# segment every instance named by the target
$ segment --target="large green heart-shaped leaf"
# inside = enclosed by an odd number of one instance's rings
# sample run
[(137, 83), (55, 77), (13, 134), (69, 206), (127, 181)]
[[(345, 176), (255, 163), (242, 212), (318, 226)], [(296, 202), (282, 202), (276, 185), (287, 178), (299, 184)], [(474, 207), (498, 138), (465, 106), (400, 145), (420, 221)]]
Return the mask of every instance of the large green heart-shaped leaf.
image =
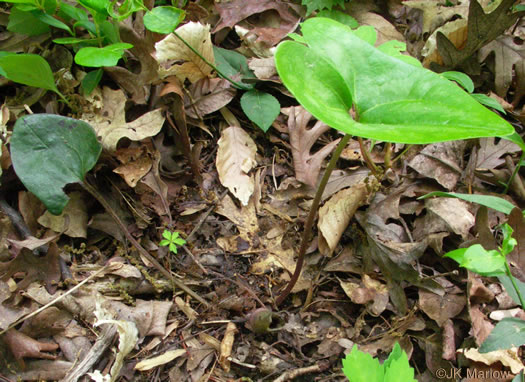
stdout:
[(16, 173), (26, 188), (40, 199), (46, 206), (50, 212), (56, 215), (60, 214), (68, 202), (68, 198), (63, 189), (68, 183), (82, 182), (86, 174), (96, 163), (101, 151), (101, 146), (96, 137), (95, 131), (88, 123), (70, 118), (48, 114), (33, 114), (18, 119), (15, 124), (10, 146), (12, 162)]
[[(302, 30), (307, 46), (297, 42), (287, 41), (278, 46), (275, 56), (277, 70), (283, 82), (303, 106), (317, 118), (330, 126), (348, 134), (385, 141), (418, 144), (470, 138), (508, 135), (514, 132), (513, 127), (499, 116), (485, 108), (452, 82), (426, 69), (412, 65), (385, 54), (360, 38), (347, 26), (327, 18), (313, 18), (302, 23)], [(355, 120), (349, 115), (354, 105)]]

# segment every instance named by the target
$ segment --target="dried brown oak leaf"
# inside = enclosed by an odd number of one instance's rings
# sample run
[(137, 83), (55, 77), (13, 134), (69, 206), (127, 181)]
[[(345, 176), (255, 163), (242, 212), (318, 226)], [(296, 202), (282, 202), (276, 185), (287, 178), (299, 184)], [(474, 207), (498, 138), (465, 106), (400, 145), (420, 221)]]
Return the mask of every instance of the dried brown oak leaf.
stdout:
[(493, 169), (506, 162), (502, 157), (507, 154), (518, 152), (521, 150), (518, 145), (510, 141), (501, 139), (496, 144), (494, 136), (492, 138), (484, 138), (480, 139), (480, 147), (478, 151), (476, 165), (476, 169)]
[(512, 104), (516, 107), (525, 93), (525, 46), (522, 41), (519, 45), (515, 40), (513, 36), (500, 36), (482, 48), (479, 53), (479, 61), (484, 61), (494, 51), (495, 65), (495, 86), (496, 92), (500, 97), (505, 97), (515, 77), (515, 89)]
[(253, 140), (241, 127), (231, 126), (221, 132), (221, 137), (218, 142), (218, 147), (216, 161), (216, 165), (220, 181), (223, 185), (229, 189), (236, 198), (240, 200), (243, 206), (248, 205), (249, 200), (254, 191), (254, 180), (253, 175), (248, 174), (257, 163), (255, 159), (257, 148)]
[(53, 343), (47, 343), (38, 341), (12, 328), (3, 335), (3, 339), (8, 346), (16, 360), (23, 365), (23, 358), (36, 358), (53, 360), (57, 358), (50, 354), (44, 353), (58, 349), (58, 345)]
[[(186, 45), (174, 34), (171, 34), (155, 44), (155, 57), (161, 66), (158, 74), (163, 78), (175, 75), (183, 82), (186, 78), (192, 83), (209, 76), (213, 69)], [(211, 41), (210, 26), (199, 23), (190, 22), (176, 29), (177, 34), (181, 37), (211, 64), (215, 64), (215, 60), (213, 50), (213, 46)]]
[[(250, 30), (254, 33), (258, 35), (260, 39), (273, 46), (283, 39), (289, 33), (295, 29), (300, 19), (299, 16), (291, 12), (292, 5), (280, 0), (234, 0), (232, 1), (216, 2), (215, 5), (220, 15), (220, 19), (213, 32), (213, 34), (227, 27), (232, 28), (241, 21), (249, 17), (257, 14), (258, 18), (254, 20), (250, 19), (250, 25), (256, 22), (256, 27)], [(273, 19), (271, 23), (259, 14), (261, 14), (268, 11), (273, 11), (277, 12), (279, 16), (278, 20)], [(277, 22), (277, 27), (273, 27), (275, 22)]]
[(220, 78), (208, 79), (210, 78), (203, 78), (189, 86), (189, 93), (186, 93), (184, 100), (185, 111), (188, 116), (196, 119), (216, 111), (227, 105), (234, 97), (236, 93), (236, 89), (231, 86), (230, 82)]
[(7, 280), (17, 274), (25, 274), (25, 277), (17, 285), (18, 289), (25, 289), (33, 282), (38, 281), (42, 282), (49, 294), (53, 294), (56, 290), (61, 274), (59, 263), (59, 251), (57, 245), (53, 242), (49, 244), (49, 249), (47, 255), (42, 257), (37, 257), (29, 249), (24, 249), (12, 260), (6, 263), (0, 263), (0, 279)]
[(480, 4), (476, 0), (472, 0), (469, 5), (468, 24), (467, 40), (463, 48), (459, 49), (442, 33), (437, 33), (437, 47), (446, 68), (454, 68), (466, 62), (476, 51), (502, 34), (508, 28), (514, 24), (519, 17), (523, 16), (524, 12), (517, 12), (511, 13), (511, 8), (516, 0), (503, 0), (497, 8), (490, 13), (486, 14)]
[(298, 180), (313, 187), (317, 182), (323, 160), (335, 147), (338, 143), (340, 139), (331, 142), (314, 154), (310, 153), (312, 147), (321, 135), (330, 129), (330, 127), (318, 120), (312, 128), (308, 129), (308, 125), (313, 116), (302, 107), (292, 107), (287, 109), (283, 109), (283, 113), (288, 115), (288, 128), (296, 178)]

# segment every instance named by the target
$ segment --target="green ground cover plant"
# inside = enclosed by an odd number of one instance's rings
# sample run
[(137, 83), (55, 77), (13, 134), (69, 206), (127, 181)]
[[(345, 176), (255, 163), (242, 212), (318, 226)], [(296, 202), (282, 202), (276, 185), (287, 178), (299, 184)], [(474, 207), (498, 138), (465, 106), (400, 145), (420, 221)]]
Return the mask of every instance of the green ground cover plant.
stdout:
[(187, 243), (186, 242), (185, 240), (179, 236), (179, 232), (175, 231), (173, 232), (168, 230), (164, 230), (162, 234), (162, 235), (164, 239), (159, 242), (160, 247), (161, 246), (168, 246), (170, 251), (175, 254), (177, 254), (178, 250), (178, 246), (179, 247)]
[(370, 354), (359, 351), (355, 344), (350, 353), (343, 360), (343, 372), (350, 382), (417, 382), (414, 378), (414, 369), (410, 367), (407, 355), (401, 348), (397, 342), (388, 357), (382, 365), (376, 358), (372, 358)]
[(444, 77), (424, 68), (415, 59), (400, 54), (401, 46), (392, 41), (375, 48), (376, 34), (374, 28), (362, 27), (354, 30), (336, 21), (325, 18), (312, 18), (302, 24), (302, 37), (297, 41), (285, 41), (278, 46), (275, 56), (276, 68), (283, 82), (303, 107), (318, 119), (345, 134), (335, 151), (319, 186), (306, 222), (295, 271), (288, 285), (277, 299), (276, 305), (282, 303), (295, 284), (300, 274), (314, 219), (324, 188), (340, 154), (352, 135), (381, 141), (414, 144), (423, 144), (454, 140), (494, 136), (511, 137), (516, 135), (512, 126), (498, 115), (483, 106), (455, 84)]

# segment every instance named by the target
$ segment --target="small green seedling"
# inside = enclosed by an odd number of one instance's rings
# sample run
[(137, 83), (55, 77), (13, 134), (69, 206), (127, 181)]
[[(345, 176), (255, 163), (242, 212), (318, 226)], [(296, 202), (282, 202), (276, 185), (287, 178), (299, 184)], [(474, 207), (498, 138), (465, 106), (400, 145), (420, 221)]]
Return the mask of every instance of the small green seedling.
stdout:
[(401, 348), (398, 343), (396, 343), (387, 360), (382, 364), (376, 359), (369, 354), (358, 350), (355, 344), (351, 351), (342, 362), (343, 366), (342, 371), (350, 382), (381, 382), (385, 381), (392, 382), (417, 382), (414, 378), (414, 369), (410, 367), (406, 353)]
[[(510, 296), (519, 302), (522, 308), (525, 308), (525, 302), (523, 296), (525, 289), (525, 284), (516, 279), (511, 272), (506, 256), (511, 253), (517, 244), (517, 241), (512, 237), (513, 229), (506, 223), (501, 226), (501, 230), (503, 235), (502, 245), (496, 250), (487, 250), (478, 244), (448, 252), (445, 256), (453, 259), (462, 267), (484, 276), (498, 277), (505, 287)], [(511, 317), (502, 319), (496, 326), (480, 348), (479, 351), (483, 353), (504, 349), (521, 346), (525, 344), (525, 321), (518, 318)]]
[(185, 240), (180, 237), (179, 236), (179, 232), (176, 231), (172, 232), (168, 230), (164, 230), (162, 234), (165, 240), (161, 240), (159, 244), (161, 246), (169, 246), (170, 251), (176, 254), (178, 250), (177, 246), (182, 246), (187, 243), (186, 242)]

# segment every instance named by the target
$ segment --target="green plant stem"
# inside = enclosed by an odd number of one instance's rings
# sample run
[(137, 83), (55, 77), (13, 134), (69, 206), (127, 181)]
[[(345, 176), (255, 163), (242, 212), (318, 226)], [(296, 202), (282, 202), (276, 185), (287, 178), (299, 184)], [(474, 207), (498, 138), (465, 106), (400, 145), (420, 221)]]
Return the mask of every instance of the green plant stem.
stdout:
[(240, 89), (246, 90), (250, 90), (252, 88), (245, 85), (238, 83), (234, 81), (224, 74), (213, 64), (206, 59), (183, 38), (175, 31), (173, 31), (176, 37), (180, 39), (183, 43), (185, 45), (195, 54), (220, 75), (220, 76), (228, 81), (236, 87)]
[(57, 89), (56, 93), (64, 102), (69, 108), (75, 111), (76, 111), (76, 109), (72, 107), (72, 106), (65, 96), (59, 91)]
[(511, 272), (510, 268), (507, 261), (505, 261), (505, 266), (507, 275), (509, 278), (520, 301), (520, 302), (522, 309), (525, 309), (525, 302), (521, 293), (515, 281), (514, 277)]
[(207, 308), (209, 305), (205, 300), (184, 284), (172, 276), (169, 271), (164, 268), (129, 232), (114, 210), (94, 186), (90, 185), (87, 181), (81, 183), (82, 187), (96, 199), (104, 208), (117, 224), (125, 236), (138, 251), (145, 258), (154, 265), (154, 267), (176, 286), (201, 303)]
[(364, 160), (368, 167), (376, 178), (378, 177), (380, 172), (379, 171), (377, 167), (374, 163), (364, 145), (363, 139), (360, 137), (358, 137), (358, 140), (361, 152), (362, 155)]
[(391, 161), (392, 163), (392, 164), (399, 160), (399, 159), (403, 157), (403, 155), (414, 145), (407, 145), (404, 150)]
[(275, 303), (277, 307), (285, 300), (295, 285), (301, 272), (304, 261), (305, 255), (316, 214), (325, 188), (331, 174), (343, 150), (351, 137), (349, 134), (345, 134), (337, 146), (325, 171), (314, 198), (305, 224), (295, 270), (289, 282), (286, 287), (278, 297)]

